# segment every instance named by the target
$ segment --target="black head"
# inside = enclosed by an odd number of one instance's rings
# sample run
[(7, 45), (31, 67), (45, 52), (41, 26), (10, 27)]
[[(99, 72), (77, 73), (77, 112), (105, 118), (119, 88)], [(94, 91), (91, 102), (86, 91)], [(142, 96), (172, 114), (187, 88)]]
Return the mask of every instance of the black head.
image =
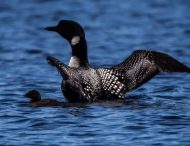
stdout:
[(83, 29), (77, 22), (69, 20), (61, 20), (58, 24), (58, 25), (44, 28), (49, 31), (54, 31), (58, 33), (63, 37), (68, 40), (71, 41), (72, 38), (76, 36), (83, 37), (85, 37), (85, 34)]
[(40, 101), (41, 100), (41, 96), (39, 92), (36, 90), (32, 90), (28, 92), (24, 95), (32, 100), (30, 101), (32, 102)]

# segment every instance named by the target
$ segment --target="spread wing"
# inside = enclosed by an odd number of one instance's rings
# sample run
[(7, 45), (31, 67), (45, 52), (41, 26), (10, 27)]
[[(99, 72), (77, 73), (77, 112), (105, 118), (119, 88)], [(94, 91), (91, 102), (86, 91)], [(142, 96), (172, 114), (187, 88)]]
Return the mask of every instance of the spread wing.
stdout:
[(129, 57), (121, 63), (111, 68), (115, 71), (119, 73), (122, 79), (121, 80), (126, 86), (126, 91), (129, 91), (138, 87), (144, 83), (148, 81), (157, 74), (161, 72), (189, 72), (190, 74), (190, 68), (181, 63), (172, 57), (166, 54), (157, 52), (151, 51), (138, 50), (138, 51), (133, 52)]

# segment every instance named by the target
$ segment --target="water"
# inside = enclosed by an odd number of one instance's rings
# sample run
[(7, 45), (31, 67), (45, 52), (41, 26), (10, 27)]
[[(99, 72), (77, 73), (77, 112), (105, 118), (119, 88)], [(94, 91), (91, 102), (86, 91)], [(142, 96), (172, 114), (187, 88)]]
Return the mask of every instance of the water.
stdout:
[(63, 102), (64, 99), (60, 91), (61, 76), (54, 69), (48, 65), (45, 59), (48, 54), (60, 59), (64, 62), (68, 63), (71, 51), (68, 43), (56, 34), (43, 30), (43, 27), (54, 25), (61, 19), (72, 19), (82, 24), (85, 28), (89, 49), (89, 56), (91, 64), (98, 66), (114, 64), (119, 63), (135, 50), (140, 49), (149, 49), (168, 53), (189, 66), (190, 49), (190, 2), (187, 0), (175, 0), (171, 1), (159, 0), (151, 1), (141, 0), (123, 0), (119, 1), (113, 0), (106, 1), (94, 0), (85, 1), (73, 0), (9, 0), (5, 1), (0, 1), (0, 18), (1, 22), (0, 33), (0, 63), (1, 67), (0, 76), (0, 145), (4, 146), (29, 145), (51, 146), (66, 145), (91, 145), (99, 145), (156, 146), (186, 146), (190, 144), (190, 75), (183, 73), (161, 74), (146, 84), (134, 91), (129, 93), (125, 103), (98, 103), (67, 108), (55, 107), (46, 107), (32, 108), (27, 105), (28, 99), (24, 98), (23, 94), (32, 89), (38, 89), (42, 93), (44, 98), (54, 98)]

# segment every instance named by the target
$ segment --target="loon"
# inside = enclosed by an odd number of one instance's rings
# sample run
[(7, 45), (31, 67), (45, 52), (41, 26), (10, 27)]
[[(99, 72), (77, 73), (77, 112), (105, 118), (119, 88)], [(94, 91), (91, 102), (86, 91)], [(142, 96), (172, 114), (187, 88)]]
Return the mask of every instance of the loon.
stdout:
[(62, 104), (63, 103), (53, 99), (41, 99), (41, 95), (40, 95), (39, 91), (35, 90), (32, 90), (28, 92), (23, 96), (30, 98), (31, 100), (29, 104), (31, 104), (29, 105), (33, 107), (46, 106), (61, 106)]
[(119, 64), (115, 65), (111, 67), (103, 68), (98, 68), (96, 69), (90, 66), (88, 59), (87, 52), (87, 43), (85, 38), (85, 34), (83, 28), (77, 22), (70, 20), (61, 20), (56, 26), (46, 27), (45, 29), (49, 31), (53, 31), (59, 34), (70, 43), (72, 50), (72, 56), (68, 66), (59, 60), (51, 56), (46, 57), (49, 64), (57, 68), (63, 78), (61, 88), (63, 94), (69, 102), (91, 102), (99, 100), (103, 100), (122, 99), (124, 98), (125, 93), (137, 88), (151, 79), (156, 75), (161, 72), (186, 72), (190, 73), (190, 68), (178, 61), (172, 57), (164, 53), (154, 51), (142, 50), (138, 50), (133, 52), (129, 57)]
[[(38, 107), (47, 106), (49, 107), (50, 106), (63, 107), (67, 108), (65, 107), (78, 107), (85, 106), (86, 104), (85, 102), (84, 104), (78, 103), (62, 102), (52, 99), (41, 99), (41, 95), (39, 91), (35, 90), (30, 90), (32, 91), (27, 92), (24, 96), (31, 99), (29, 105), (32, 107)], [(119, 100), (117, 100), (117, 103), (123, 103)]]

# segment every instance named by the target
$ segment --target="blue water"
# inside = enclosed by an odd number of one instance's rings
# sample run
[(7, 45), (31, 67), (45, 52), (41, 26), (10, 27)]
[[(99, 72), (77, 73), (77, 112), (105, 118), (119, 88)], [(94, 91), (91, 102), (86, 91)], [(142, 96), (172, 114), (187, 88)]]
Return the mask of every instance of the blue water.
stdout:
[(98, 66), (115, 64), (120, 62), (136, 49), (149, 49), (168, 53), (187, 65), (190, 66), (190, 0), (156, 0), (152, 1), (144, 0), (122, 0), (118, 1), (114, 0), (46, 0), (0, 0), (0, 19), (1, 23), (0, 32), (0, 103), (0, 146), (6, 146), (36, 145), (45, 146), (74, 145), (85, 146), (105, 145), (114, 146), (118, 145), (137, 146), (190, 146), (190, 75), (184, 73), (160, 74), (146, 84), (127, 95), (125, 103), (97, 103), (66, 108), (56, 107), (45, 107), (33, 108), (28, 105), (28, 100), (22, 96), (31, 89), (36, 89), (40, 91), (44, 98), (53, 98), (60, 101), (64, 101), (60, 88), (61, 77), (56, 70), (48, 65), (45, 58), (48, 54), (60, 59), (64, 62), (68, 63), (71, 51), (68, 43), (55, 33), (44, 31), (43, 27), (54, 25), (61, 19), (71, 19), (80, 23), (85, 29), (89, 50), (89, 56), (91, 64)]

